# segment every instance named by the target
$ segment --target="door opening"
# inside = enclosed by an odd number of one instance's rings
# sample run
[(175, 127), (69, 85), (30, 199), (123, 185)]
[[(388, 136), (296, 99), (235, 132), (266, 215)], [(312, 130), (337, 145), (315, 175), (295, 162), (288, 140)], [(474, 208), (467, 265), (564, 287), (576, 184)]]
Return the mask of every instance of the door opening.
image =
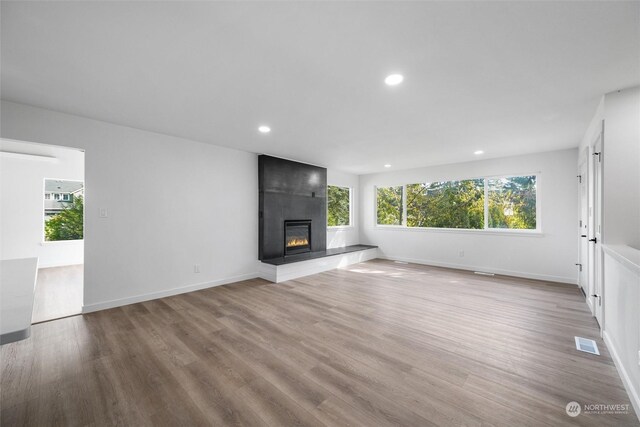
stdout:
[(583, 152), (578, 171), (580, 210), (578, 222), (579, 244), (578, 279), (579, 285), (593, 314), (593, 303), (592, 298), (586, 296), (591, 294), (589, 279), (589, 270), (590, 266), (588, 253), (589, 251), (588, 243), (589, 235), (589, 167), (590, 153), (588, 147)]
[(2, 219), (2, 259), (37, 258), (37, 272), (33, 297), (32, 324), (80, 314), (82, 310), (84, 289), (84, 174), (85, 164), (84, 151), (73, 148), (2, 139), (0, 179), (3, 183), (0, 199)]
[(590, 250), (590, 263), (592, 272), (593, 282), (591, 297), (594, 309), (594, 315), (602, 331), (604, 327), (603, 320), (603, 301), (604, 297), (603, 288), (603, 261), (602, 240), (603, 236), (602, 229), (602, 207), (603, 185), (602, 180), (604, 151), (603, 150), (603, 131), (601, 130), (593, 145), (592, 157), (593, 167), (593, 198), (592, 233), (589, 240)]

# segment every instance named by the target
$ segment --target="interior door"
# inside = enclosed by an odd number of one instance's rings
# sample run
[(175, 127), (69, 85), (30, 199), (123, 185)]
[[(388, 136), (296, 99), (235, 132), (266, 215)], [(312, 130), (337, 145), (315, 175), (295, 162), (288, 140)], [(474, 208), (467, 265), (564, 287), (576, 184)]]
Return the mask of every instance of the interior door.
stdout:
[(590, 154), (588, 149), (585, 149), (581, 161), (579, 168), (579, 198), (580, 202), (579, 223), (579, 263), (578, 261), (579, 271), (578, 282), (585, 295), (587, 296), (586, 301), (594, 315), (593, 300), (590, 296), (592, 293), (589, 284), (589, 262), (588, 247), (589, 243), (588, 239), (589, 229), (589, 195), (588, 174)]
[(603, 327), (603, 274), (602, 233), (602, 196), (603, 192), (602, 187), (603, 149), (603, 134), (601, 131), (593, 145), (593, 164), (594, 184), (593, 195), (594, 199), (593, 206), (593, 223), (592, 236), (589, 241), (593, 249), (591, 252), (593, 255), (592, 261), (593, 277), (593, 292), (591, 295), (594, 308), (594, 314), (602, 330)]

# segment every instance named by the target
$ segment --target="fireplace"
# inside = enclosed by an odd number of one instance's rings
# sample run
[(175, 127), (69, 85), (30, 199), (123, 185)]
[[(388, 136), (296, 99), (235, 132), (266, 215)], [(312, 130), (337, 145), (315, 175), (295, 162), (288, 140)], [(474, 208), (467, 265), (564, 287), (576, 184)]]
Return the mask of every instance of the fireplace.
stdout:
[(285, 250), (284, 252), (285, 256), (311, 251), (311, 220), (284, 220), (284, 242)]

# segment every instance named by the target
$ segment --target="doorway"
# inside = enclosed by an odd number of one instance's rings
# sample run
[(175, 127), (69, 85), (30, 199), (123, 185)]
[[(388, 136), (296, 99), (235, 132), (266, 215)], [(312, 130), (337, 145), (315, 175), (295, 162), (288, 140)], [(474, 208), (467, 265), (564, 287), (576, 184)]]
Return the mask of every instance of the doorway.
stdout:
[(84, 271), (84, 151), (72, 148), (2, 139), (0, 149), (1, 158), (0, 179), (2, 186), (0, 196), (2, 247), (2, 260), (38, 257), (38, 266), (33, 305), (32, 324), (80, 314), (82, 310), (84, 285), (83, 281)]
[(593, 301), (591, 297), (592, 291), (589, 279), (589, 244), (588, 240), (589, 230), (589, 167), (590, 153), (589, 148), (585, 148), (582, 154), (578, 172), (579, 184), (580, 215), (579, 220), (579, 272), (579, 284), (585, 296), (592, 313), (594, 313), (593, 305)]
[(602, 181), (603, 155), (603, 133), (602, 128), (593, 145), (592, 159), (593, 163), (593, 184), (594, 182), (593, 195), (592, 236), (589, 240), (591, 251), (590, 265), (592, 270), (593, 284), (593, 291), (590, 295), (593, 305), (593, 312), (602, 331), (603, 327), (603, 262), (602, 239), (602, 189), (603, 185)]

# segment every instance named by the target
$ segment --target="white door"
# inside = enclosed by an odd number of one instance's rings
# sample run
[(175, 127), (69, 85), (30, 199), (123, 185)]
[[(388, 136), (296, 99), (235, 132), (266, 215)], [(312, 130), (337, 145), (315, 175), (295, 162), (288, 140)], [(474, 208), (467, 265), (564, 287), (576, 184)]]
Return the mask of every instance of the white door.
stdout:
[(602, 178), (603, 156), (603, 133), (601, 132), (597, 138), (593, 146), (593, 171), (594, 177), (593, 224), (592, 235), (589, 241), (593, 249), (591, 262), (593, 273), (593, 291), (591, 295), (594, 308), (594, 314), (602, 330), (603, 327), (603, 298), (604, 298), (602, 285), (603, 279), (603, 261), (602, 246)]
[(589, 202), (588, 169), (590, 157), (589, 149), (585, 149), (581, 161), (578, 174), (579, 182), (579, 191), (580, 209), (578, 222), (579, 226), (578, 232), (579, 234), (579, 255), (578, 268), (579, 266), (578, 279), (579, 285), (586, 296), (587, 303), (594, 314), (593, 302), (591, 296), (591, 290), (589, 284), (589, 258), (588, 254), (589, 212)]

